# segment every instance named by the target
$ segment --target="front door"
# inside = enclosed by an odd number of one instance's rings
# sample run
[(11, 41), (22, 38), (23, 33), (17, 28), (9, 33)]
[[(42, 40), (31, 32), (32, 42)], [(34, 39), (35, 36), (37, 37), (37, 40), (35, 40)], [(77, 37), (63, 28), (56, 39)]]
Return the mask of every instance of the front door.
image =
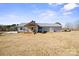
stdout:
[(40, 32), (42, 32), (42, 27), (38, 27), (38, 32), (42, 33)]
[(32, 32), (36, 32), (36, 27), (32, 27), (30, 28)]

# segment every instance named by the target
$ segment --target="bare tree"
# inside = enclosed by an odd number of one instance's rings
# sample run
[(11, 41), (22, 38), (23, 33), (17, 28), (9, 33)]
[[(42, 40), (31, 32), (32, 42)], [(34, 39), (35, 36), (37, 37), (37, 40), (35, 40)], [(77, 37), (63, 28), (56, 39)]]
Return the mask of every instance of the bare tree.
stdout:
[(75, 27), (78, 31), (79, 29), (79, 20), (77, 20), (75, 24)]
[(66, 23), (65, 26), (65, 28), (70, 29), (72, 30), (73, 28), (73, 24), (71, 23)]

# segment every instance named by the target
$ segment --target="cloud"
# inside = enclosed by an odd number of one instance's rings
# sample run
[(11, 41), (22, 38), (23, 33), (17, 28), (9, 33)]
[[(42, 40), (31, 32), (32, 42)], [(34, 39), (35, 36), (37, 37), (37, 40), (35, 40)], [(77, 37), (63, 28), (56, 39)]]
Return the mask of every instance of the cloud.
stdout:
[(76, 3), (47, 3), (51, 6), (54, 6), (59, 7), (57, 6), (62, 6), (59, 10), (59, 12), (62, 12), (64, 16), (65, 15), (69, 15), (73, 13), (73, 11), (70, 11), (76, 8), (77, 7), (79, 7), (79, 5)]
[(64, 16), (68, 15), (73, 14), (73, 10), (77, 7), (79, 7), (79, 5), (76, 3), (67, 3), (63, 5), (64, 6), (60, 9), (60, 13), (61, 11)]
[(48, 5), (52, 6), (53, 5), (58, 6), (59, 5), (63, 5), (65, 3), (48, 3)]
[(52, 11), (48, 11), (50, 10), (43, 12), (38, 16), (45, 18), (43, 17), (47, 17), (46, 18), (50, 16), (54, 16), (56, 14)]
[(50, 20), (51, 17), (52, 19), (54, 15), (55, 17), (55, 12), (50, 10), (46, 10), (48, 11), (43, 12), (38, 15), (38, 17), (44, 20)]
[(7, 15), (6, 16), (6, 17), (15, 18), (19, 17), (17, 15), (9, 14)]
[(47, 4), (51, 6), (52, 4), (53, 3), (49, 3)]
[(58, 23), (59, 21), (58, 14), (56, 13), (59, 13), (51, 10), (46, 10), (37, 15), (37, 18), (39, 19), (35, 20), (39, 23), (39, 22), (42, 23), (42, 22), (47, 23), (53, 23), (57, 21)]
[(12, 14), (8, 14), (6, 15), (0, 16), (0, 22), (1, 20), (0, 24), (16, 24), (14, 23), (18, 24), (17, 23), (25, 22), (27, 22), (25, 21), (30, 19), (30, 17), (18, 15)]
[(79, 5), (75, 3), (69, 3), (65, 5), (64, 4), (63, 10), (65, 11), (69, 11), (75, 9), (77, 7), (79, 7)]
[(64, 12), (63, 15), (68, 15), (72, 14), (72, 12)]

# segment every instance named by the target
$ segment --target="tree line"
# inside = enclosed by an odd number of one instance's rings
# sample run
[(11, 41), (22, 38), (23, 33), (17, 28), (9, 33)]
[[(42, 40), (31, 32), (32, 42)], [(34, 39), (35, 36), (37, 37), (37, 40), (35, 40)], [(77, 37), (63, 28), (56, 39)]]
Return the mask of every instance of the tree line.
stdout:
[(66, 23), (64, 28), (67, 28), (73, 30), (79, 30), (79, 20), (78, 20), (73, 23), (70, 22)]
[(17, 31), (17, 24), (13, 24), (11, 25), (0, 25), (0, 31)]

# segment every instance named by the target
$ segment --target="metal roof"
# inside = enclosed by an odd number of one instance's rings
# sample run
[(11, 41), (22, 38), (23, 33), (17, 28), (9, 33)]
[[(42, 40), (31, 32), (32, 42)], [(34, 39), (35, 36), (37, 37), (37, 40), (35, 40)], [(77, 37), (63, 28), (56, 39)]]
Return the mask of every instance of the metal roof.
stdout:
[(17, 25), (20, 27), (22, 27), (28, 23), (22, 23)]
[(37, 23), (38, 25), (44, 27), (45, 26), (49, 27), (58, 26), (62, 26), (58, 24), (48, 23)]
[[(61, 25), (56, 23), (52, 24), (54, 23), (36, 23), (40, 26), (44, 27), (48, 27), (59, 26), (63, 26)], [(29, 23), (22, 23), (17, 26), (21, 27), (25, 25)]]

